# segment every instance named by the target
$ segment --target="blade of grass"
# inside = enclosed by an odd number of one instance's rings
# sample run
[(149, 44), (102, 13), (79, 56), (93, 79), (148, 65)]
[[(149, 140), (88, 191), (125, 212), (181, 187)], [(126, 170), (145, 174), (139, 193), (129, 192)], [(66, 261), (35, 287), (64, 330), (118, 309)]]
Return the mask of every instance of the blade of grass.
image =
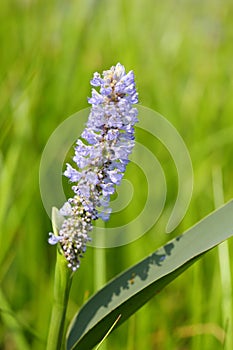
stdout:
[(18, 322), (16, 318), (15, 316), (14, 318), (14, 312), (11, 310), (10, 305), (5, 296), (2, 290), (0, 288), (0, 300), (1, 310), (0, 308), (1, 317), (7, 327), (8, 328), (14, 343), (19, 349), (30, 350), (31, 347), (30, 347), (24, 334), (21, 326)]
[[(222, 309), (222, 314), (223, 322), (225, 323), (224, 327), (226, 331), (225, 350), (229, 350), (233, 349), (233, 337), (232, 328), (233, 324), (232, 317), (232, 291), (231, 269), (230, 265), (229, 244), (227, 240), (218, 246), (218, 250), (220, 271), (221, 282), (222, 292), (222, 301), (221, 305)], [(218, 168), (213, 171), (213, 184), (214, 202), (216, 208), (224, 203), (224, 196), (223, 185), (222, 172), (220, 168)]]
[[(94, 269), (93, 267), (94, 275), (94, 288), (96, 292), (106, 283), (106, 252), (104, 246), (104, 235), (100, 236), (97, 236), (97, 243), (98, 247), (95, 247), (94, 252)], [(105, 228), (105, 224), (103, 220), (99, 220), (98, 226), (104, 228)], [(103, 345), (101, 341), (102, 346), (101, 350), (107, 350), (107, 343), (106, 341)], [(106, 339), (106, 337), (103, 338)]]
[(110, 328), (102, 340), (96, 348), (95, 350), (98, 350), (103, 343), (107, 337), (111, 332), (112, 330), (115, 326), (119, 320), (121, 316), (121, 313), (117, 318), (116, 320)]

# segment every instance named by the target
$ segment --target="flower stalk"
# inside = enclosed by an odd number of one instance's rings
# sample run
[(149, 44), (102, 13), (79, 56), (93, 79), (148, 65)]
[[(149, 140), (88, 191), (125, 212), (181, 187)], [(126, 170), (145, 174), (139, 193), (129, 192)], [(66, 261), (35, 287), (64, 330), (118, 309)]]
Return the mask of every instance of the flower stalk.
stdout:
[[(65, 323), (67, 306), (68, 304), (69, 294), (72, 282), (72, 278), (73, 272), (67, 266), (67, 262), (60, 249), (58, 247), (57, 252), (55, 270), (54, 282), (54, 286), (53, 305), (48, 336), (47, 345), (47, 350), (56, 350), (63, 349)], [(52, 215), (52, 219), (54, 231), (56, 233), (62, 221), (58, 211), (56, 208), (53, 208)]]
[(47, 350), (58, 350), (63, 348), (64, 336), (65, 323), (66, 313), (68, 302), (70, 289), (72, 281), (72, 271), (67, 268), (67, 263), (63, 256), (58, 252), (57, 255), (57, 260), (55, 269), (54, 290), (54, 297), (52, 313), (51, 317), (49, 333), (48, 335)]

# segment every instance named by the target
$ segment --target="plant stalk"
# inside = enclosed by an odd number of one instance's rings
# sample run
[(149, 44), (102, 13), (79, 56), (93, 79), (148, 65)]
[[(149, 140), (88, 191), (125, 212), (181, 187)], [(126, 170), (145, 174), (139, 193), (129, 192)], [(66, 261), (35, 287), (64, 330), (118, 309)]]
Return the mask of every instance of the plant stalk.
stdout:
[(66, 313), (69, 296), (70, 289), (72, 281), (72, 272), (67, 266), (67, 262), (61, 253), (57, 249), (57, 258), (55, 270), (54, 287), (54, 296), (52, 312), (49, 331), (48, 335), (47, 346), (46, 350), (59, 350), (63, 348), (64, 336)]

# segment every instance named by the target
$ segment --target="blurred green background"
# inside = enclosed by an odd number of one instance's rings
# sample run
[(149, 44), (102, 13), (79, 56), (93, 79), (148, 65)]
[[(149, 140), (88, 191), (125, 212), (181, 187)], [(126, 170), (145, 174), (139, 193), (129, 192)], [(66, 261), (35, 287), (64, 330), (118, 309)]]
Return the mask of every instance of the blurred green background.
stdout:
[[(48, 233), (51, 229), (51, 224), (41, 202), (39, 186), (39, 165), (44, 146), (54, 129), (70, 115), (87, 106), (87, 96), (91, 96), (89, 82), (94, 72), (105, 70), (118, 62), (124, 64), (127, 70), (134, 69), (141, 104), (156, 110), (163, 115), (175, 126), (187, 145), (192, 159), (194, 172), (194, 189), (190, 206), (184, 219), (175, 232), (169, 235), (165, 234), (165, 226), (177, 194), (177, 179), (175, 166), (168, 152), (156, 139), (152, 145), (144, 134), (144, 144), (151, 148), (158, 158), (165, 172), (168, 190), (164, 211), (159, 221), (148, 233), (130, 245), (106, 250), (107, 280), (156, 249), (159, 245), (185, 230), (221, 204), (231, 199), (233, 192), (232, 172), (233, 100), (233, 25), (233, 2), (229, 0), (196, 0), (160, 1), (144, 0), (88, 1), (62, 0), (53, 1), (37, 0), (2, 0), (0, 6), (0, 126), (1, 130), (0, 179), (0, 349), (9, 350), (45, 349), (46, 339), (52, 302), (55, 249), (47, 244)], [(109, 336), (107, 344), (108, 349), (210, 350), (223, 349), (224, 335), (232, 333), (231, 322), (233, 311), (231, 302), (233, 257), (231, 252), (229, 266), (227, 249), (233, 245), (231, 240), (223, 255), (218, 248), (208, 254), (146, 305), (133, 317)], [(89, 247), (83, 260), (79, 272), (75, 275), (68, 312), (69, 319), (95, 289), (97, 267), (94, 249)], [(122, 220), (140, 210), (140, 199), (144, 189), (135, 174), (135, 169), (132, 165), (127, 171), (126, 177), (134, 182), (135, 204)]]

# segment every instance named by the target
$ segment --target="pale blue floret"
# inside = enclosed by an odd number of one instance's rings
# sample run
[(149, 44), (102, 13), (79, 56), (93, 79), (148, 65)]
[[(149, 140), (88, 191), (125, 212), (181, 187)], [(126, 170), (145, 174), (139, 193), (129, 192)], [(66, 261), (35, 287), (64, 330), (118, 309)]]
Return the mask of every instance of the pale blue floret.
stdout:
[(61, 247), (71, 269), (75, 270), (79, 267), (81, 254), (86, 250), (86, 245), (90, 238), (88, 234), (92, 229), (92, 221), (100, 218), (107, 222), (111, 213), (110, 202), (110, 197), (115, 191), (115, 186), (120, 184), (129, 160), (128, 158), (134, 146), (134, 126), (137, 121), (137, 109), (132, 106), (138, 102), (138, 95), (136, 91), (133, 70), (126, 74), (124, 66), (119, 63), (103, 73), (102, 76), (98, 73), (94, 73), (91, 85), (98, 88), (99, 92), (94, 88), (88, 102), (92, 105), (86, 127), (81, 135), (81, 139), (77, 140), (75, 147), (75, 154), (73, 158), (75, 166), (67, 165), (64, 175), (73, 183), (72, 189), (74, 193), (74, 197), (69, 199), (59, 211), (64, 217), (64, 221), (58, 236), (50, 235), (49, 243), (52, 244), (60, 243)]
[(96, 133), (91, 129), (90, 128), (86, 128), (81, 135), (81, 137), (87, 141), (88, 143), (92, 145), (93, 144), (99, 143), (101, 139), (101, 135)]
[(66, 171), (64, 173), (65, 176), (70, 179), (71, 182), (78, 182), (80, 179), (82, 175), (82, 174), (75, 169), (69, 164), (67, 162), (66, 166), (67, 165)]
[(52, 245), (54, 245), (58, 243), (63, 237), (61, 236), (56, 236), (52, 233), (50, 231), (49, 236), (50, 236), (48, 240), (48, 243)]
[(88, 99), (88, 102), (91, 104), (96, 105), (100, 104), (104, 102), (104, 97), (100, 94), (94, 89), (92, 89), (92, 97)]

